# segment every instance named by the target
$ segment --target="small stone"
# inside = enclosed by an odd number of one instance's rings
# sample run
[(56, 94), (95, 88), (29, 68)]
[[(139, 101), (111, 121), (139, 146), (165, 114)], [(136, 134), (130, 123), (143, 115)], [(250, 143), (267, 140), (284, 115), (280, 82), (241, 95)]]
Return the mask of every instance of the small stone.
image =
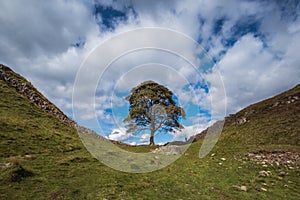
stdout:
[(260, 171), (259, 174), (259, 176), (264, 177), (268, 177), (270, 175), (269, 171)]
[(282, 170), (279, 174), (279, 176), (284, 176), (286, 173), (283, 171)]
[(262, 191), (266, 192), (267, 190), (267, 189), (262, 187), (261, 189), (260, 187), (261, 191)]
[(215, 156), (215, 153), (214, 153), (210, 155), (212, 156), (211, 157)]
[(222, 165), (222, 163), (220, 162), (217, 164)]
[(9, 163), (0, 163), (0, 168), (7, 168), (12, 164)]
[(221, 158), (222, 161), (225, 161), (227, 159), (225, 158)]
[(285, 183), (284, 187), (288, 187), (287, 183), (286, 185)]
[(289, 169), (293, 170), (294, 168), (295, 167), (289, 166)]
[(255, 158), (260, 159), (261, 159), (261, 156), (260, 155), (256, 155)]
[(261, 166), (263, 167), (269, 167), (265, 164), (263, 165)]
[(267, 186), (267, 184), (266, 183), (262, 183), (262, 185)]
[(247, 187), (245, 186), (241, 186), (240, 189), (241, 190), (246, 192), (247, 191)]
[(278, 175), (278, 179), (281, 180), (284, 178), (280, 176), (279, 177)]

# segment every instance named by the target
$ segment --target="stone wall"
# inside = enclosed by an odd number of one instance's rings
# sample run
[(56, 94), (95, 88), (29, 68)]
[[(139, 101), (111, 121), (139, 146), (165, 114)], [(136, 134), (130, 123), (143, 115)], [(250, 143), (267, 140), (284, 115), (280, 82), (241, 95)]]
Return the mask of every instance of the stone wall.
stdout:
[(0, 80), (2, 80), (6, 82), (10, 87), (12, 87), (18, 92), (24, 96), (28, 98), (29, 102), (30, 101), (43, 110), (70, 126), (75, 126), (76, 123), (72, 120), (67, 117), (63, 112), (52, 103), (44, 96), (29, 82), (24, 78), (14, 72), (9, 68), (5, 66), (0, 64)]
[(11, 70), (10, 68), (1, 64), (0, 65), (0, 80), (3, 80), (8, 85), (13, 88), (19, 93), (26, 97), (27, 99), (38, 107), (45, 111), (47, 113), (55, 117), (67, 125), (75, 128), (81, 133), (87, 135), (92, 136), (98, 139), (103, 139), (107, 140), (105, 138), (99, 135), (94, 131), (87, 128), (79, 125), (74, 121), (69, 118), (57, 107), (51, 102), (33, 86), (33, 85), (20, 75)]

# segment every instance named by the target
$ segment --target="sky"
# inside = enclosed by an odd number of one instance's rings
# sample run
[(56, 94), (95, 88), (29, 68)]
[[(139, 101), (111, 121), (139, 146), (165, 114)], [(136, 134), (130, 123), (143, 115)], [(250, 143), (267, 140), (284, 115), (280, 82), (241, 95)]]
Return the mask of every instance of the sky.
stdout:
[[(2, 0), (0, 4), (0, 61), (25, 77), (50, 100), (69, 116), (79, 123), (92, 129), (108, 138), (134, 144), (147, 144), (149, 137), (148, 131), (139, 135), (126, 134), (126, 128), (122, 121), (128, 115), (128, 103), (124, 98), (130, 93), (130, 89), (143, 81), (151, 79), (169, 88), (177, 99), (177, 103), (186, 109), (187, 117), (182, 122), (186, 129), (169, 134), (159, 133), (156, 137), (156, 143), (163, 143), (173, 140), (183, 140), (204, 129), (215, 121), (236, 112), (249, 105), (277, 94), (299, 84), (300, 70), (300, 3), (296, 0), (229, 0), (225, 1), (213, 0), (164, 0), (141, 1), (137, 0), (55, 0), (49, 1), (25, 0), (6, 1)], [(154, 48), (137, 49), (139, 40), (143, 44), (151, 44)], [(106, 68), (100, 64), (114, 57), (116, 59)], [(133, 50), (125, 52), (126, 48)], [(126, 54), (121, 54), (123, 49)]]

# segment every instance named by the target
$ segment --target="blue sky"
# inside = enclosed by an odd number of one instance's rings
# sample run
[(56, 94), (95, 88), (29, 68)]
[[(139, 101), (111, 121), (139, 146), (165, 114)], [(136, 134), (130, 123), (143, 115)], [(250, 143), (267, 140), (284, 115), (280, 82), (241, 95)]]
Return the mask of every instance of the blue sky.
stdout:
[[(226, 102), (226, 115), (233, 113), (251, 104), (274, 95), (290, 88), (299, 83), (300, 71), (300, 59), (299, 55), (300, 45), (300, 3), (296, 0), (273, 1), (269, 0), (230, 0), (226, 1), (212, 0), (171, 0), (167, 1), (155, 0), (151, 1), (129, 0), (120, 1), (106, 0), (71, 0), (65, 1), (57, 0), (49, 1), (27, 0), (25, 5), (23, 0), (1, 1), (0, 26), (0, 62), (7, 65), (33, 83), (36, 87), (69, 116), (74, 117), (73, 108), (87, 112), (74, 120), (87, 126), (110, 138), (122, 141), (142, 143), (147, 141), (147, 135), (132, 138), (124, 133), (124, 126), (121, 122), (129, 106), (124, 99), (132, 87), (141, 81), (156, 77), (157, 81), (164, 84), (174, 92), (186, 108), (189, 117), (184, 121), (185, 131), (166, 136), (157, 136), (157, 143), (189, 137), (196, 130), (205, 129), (211, 122), (212, 107), (221, 110)], [(177, 31), (195, 40), (206, 52), (195, 53), (195, 49), (186, 47), (185, 51), (194, 56), (190, 58), (200, 63), (196, 67), (201, 71), (201, 76), (193, 76), (192, 67), (181, 59), (167, 52), (148, 50), (132, 52), (116, 61), (106, 73), (102, 82), (100, 81), (93, 98), (82, 94), (82, 104), (77, 107), (72, 104), (72, 96), (77, 75), (81, 65), (89, 56), (93, 50), (106, 41), (122, 33), (145, 27), (157, 27)], [(212, 103), (212, 99), (221, 94), (223, 86), (226, 92), (226, 101)], [(175, 41), (160, 40), (159, 37), (153, 39), (153, 43), (177, 45)], [(101, 127), (89, 119), (96, 115)], [(122, 41), (122, 45), (129, 45), (135, 41)], [(148, 63), (157, 63), (155, 70), (148, 70), (153, 66)], [(156, 69), (162, 70), (166, 76), (160, 76)], [(90, 97), (95, 104), (83, 102)], [(222, 78), (223, 85), (217, 83), (218, 76)], [(192, 89), (196, 95), (186, 92), (187, 88)], [(108, 50), (107, 54), (99, 56), (104, 58), (110, 55)], [(129, 72), (130, 67), (141, 66)], [(173, 71), (164, 66), (175, 67)], [(88, 77), (85, 86), (89, 86)], [(114, 95), (110, 99), (112, 90)], [(111, 123), (114, 116), (115, 123)]]

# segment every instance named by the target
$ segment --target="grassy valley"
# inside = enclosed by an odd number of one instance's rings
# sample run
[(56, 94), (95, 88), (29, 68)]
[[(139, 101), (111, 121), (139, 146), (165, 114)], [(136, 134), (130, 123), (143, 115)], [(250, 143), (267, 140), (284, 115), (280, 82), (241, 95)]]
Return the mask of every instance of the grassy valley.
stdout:
[[(106, 166), (91, 156), (82, 143), (75, 128), (66, 124), (54, 116), (44, 111), (10, 86), (4, 80), (0, 80), (0, 168), (0, 199), (107, 199), (269, 199), (300, 199), (300, 179), (299, 158), (300, 146), (299, 142), (300, 124), (300, 85), (277, 96), (250, 106), (237, 113), (226, 118), (225, 126), (220, 139), (210, 154), (203, 159), (199, 159), (198, 155), (203, 139), (194, 142), (182, 156), (172, 164), (160, 170), (151, 173), (137, 174), (120, 172)], [(146, 146), (129, 146), (118, 144), (124, 149), (135, 152), (146, 152), (154, 149)]]

